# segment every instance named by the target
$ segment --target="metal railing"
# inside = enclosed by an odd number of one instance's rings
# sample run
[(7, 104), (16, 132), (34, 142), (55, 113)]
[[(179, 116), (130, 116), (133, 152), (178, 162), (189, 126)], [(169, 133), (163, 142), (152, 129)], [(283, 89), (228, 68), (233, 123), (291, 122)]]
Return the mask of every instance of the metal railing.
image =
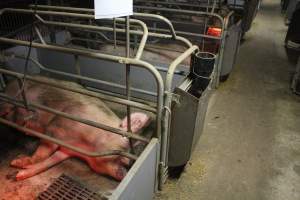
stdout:
[[(158, 15), (151, 14), (135, 13), (135, 17), (151, 18), (165, 22), (169, 27), (170, 34), (149, 32), (144, 23), (135, 19), (129, 19), (129, 24), (134, 23), (142, 27), (142, 31), (138, 30), (130, 30), (126, 22), (128, 34), (143, 36), (139, 44), (138, 52), (134, 58), (110, 55), (96, 52), (84, 49), (73, 48), (49, 44), (39, 36), (42, 43), (32, 42), (32, 48), (43, 49), (71, 54), (84, 57), (110, 61), (116, 63), (123, 64), (127, 67), (133, 65), (137, 67), (143, 68), (149, 71), (155, 79), (156, 83), (156, 106), (151, 106), (147, 104), (136, 102), (130, 99), (130, 94), (123, 98), (107, 95), (81, 89), (76, 89), (68, 87), (55, 83), (46, 81), (33, 76), (27, 75), (26, 79), (42, 84), (46, 84), (58, 88), (114, 102), (129, 107), (133, 107), (152, 112), (156, 114), (156, 131), (154, 136), (158, 138), (161, 144), (159, 161), (160, 165), (160, 177), (159, 185), (161, 186), (163, 181), (162, 176), (167, 168), (166, 163), (169, 126), (172, 97), (171, 95), (172, 81), (175, 72), (180, 63), (200, 49), (196, 46), (194, 46), (185, 38), (177, 35), (171, 22), (165, 18)], [(184, 46), (189, 48), (174, 61), (169, 68), (166, 83), (166, 91), (164, 86), (164, 82), (158, 70), (152, 65), (147, 62), (140, 60), (142, 54), (148, 37), (168, 39), (181, 42)], [(7, 12), (16, 13), (35, 14), (36, 19), (41, 23), (47, 25), (74, 28), (83, 28), (94, 31), (116, 31), (126, 33), (126, 30), (92, 25), (87, 25), (72, 23), (52, 21), (54, 19), (46, 20), (41, 16), (64, 16), (90, 20), (95, 18), (89, 14), (71, 13), (52, 11), (17, 9), (6, 8), (0, 11), (0, 15)], [(1, 93), (0, 98), (2, 101), (11, 103), (17, 106), (33, 109), (39, 109), (82, 123), (109, 131), (129, 138), (138, 140), (145, 143), (149, 142), (149, 139), (132, 133), (128, 131), (124, 131), (98, 123), (72, 116), (66, 113), (61, 112), (42, 105), (29, 102), (25, 99), (22, 101), (15, 101), (8, 96)], [(25, 128), (1, 118), (0, 123), (3, 123), (41, 138), (78, 152), (88, 156), (97, 157), (95, 156), (121, 155), (129, 158), (135, 160), (136, 156), (127, 152), (120, 151), (100, 152), (88, 152), (51, 137), (46, 136), (42, 134)], [(29, 59), (39, 68), (48, 72), (82, 80), (109, 85), (115, 87), (121, 87), (121, 85), (115, 84), (108, 82), (83, 76), (79, 74), (76, 75), (47, 68), (34, 59)], [(22, 46), (30, 46), (30, 42), (13, 39), (4, 37), (0, 37), (0, 42), (3, 43)], [(13, 76), (20, 80), (24, 79), (24, 74), (1, 69), (0, 73)], [(129, 82), (125, 87), (127, 91), (132, 89)], [(120, 22), (125, 22), (125, 19), (115, 19)], [(17, 58), (25, 59), (22, 56), (16, 55)], [(4, 55), (9, 57), (10, 55)]]

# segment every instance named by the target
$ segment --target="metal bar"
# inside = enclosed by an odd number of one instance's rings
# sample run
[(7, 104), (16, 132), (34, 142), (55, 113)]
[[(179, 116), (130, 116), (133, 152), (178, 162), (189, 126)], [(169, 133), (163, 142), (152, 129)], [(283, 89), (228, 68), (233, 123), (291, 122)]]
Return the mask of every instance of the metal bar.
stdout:
[(136, 8), (151, 10), (158, 11), (162, 11), (169, 12), (175, 14), (173, 13), (196, 15), (213, 16), (218, 18), (219, 19), (223, 22), (223, 18), (219, 15), (214, 13), (198, 11), (193, 11), (180, 9), (164, 8), (157, 7), (143, 6), (133, 6)]
[(21, 95), (24, 103), (25, 108), (28, 109), (28, 103), (27, 98), (25, 92), (25, 85), (24, 85), (26, 80), (24, 79), (22, 80), (18, 79), (18, 83), (19, 91), (17, 96), (16, 97), (17, 99), (19, 95)]
[[(101, 27), (89, 25), (77, 24), (60, 22), (56, 22), (48, 21), (43, 19), (38, 15), (35, 16), (44, 24), (56, 26), (62, 26), (67, 27), (80, 28), (94, 30), (110, 31), (114, 31), (114, 33), (119, 32), (125, 32), (125, 30), (113, 28), (105, 27)], [(140, 59), (143, 53), (144, 48), (146, 44), (148, 36), (148, 29), (145, 23), (142, 22), (138, 20), (131, 19), (130, 22), (137, 23), (143, 28), (143, 32), (138, 32), (139, 35), (142, 35), (142, 38), (136, 54), (136, 59)], [(133, 32), (133, 34), (136, 34), (136, 32)], [(116, 19), (113, 20), (116, 21)]]
[[(126, 53), (126, 57), (129, 58), (130, 56), (130, 17), (128, 16), (126, 16)], [(126, 64), (126, 96), (128, 101), (130, 101), (131, 93), (131, 88), (130, 76), (131, 68), (130, 64)], [(131, 107), (127, 105), (127, 132), (132, 132), (131, 125)], [(131, 153), (132, 152), (134, 153), (132, 140), (129, 139)]]
[[(50, 45), (44, 45), (32, 42), (32, 46), (35, 48), (42, 48), (51, 50), (55, 50), (73, 54), (77, 54), (89, 57), (96, 58), (101, 58), (122, 63), (128, 63), (136, 66), (143, 67), (153, 74), (157, 84), (157, 89), (158, 93), (157, 100), (157, 124), (156, 135), (159, 139), (161, 136), (161, 121), (163, 106), (163, 96), (164, 86), (162, 78), (158, 71), (150, 64), (146, 62), (134, 59), (129, 58), (125, 58), (108, 55), (96, 54), (97, 53), (88, 52), (76, 49), (71, 49), (63, 47), (59, 47)], [(0, 36), (0, 41), (13, 44), (17, 44), (25, 46), (29, 46), (29, 42), (20, 41), (11, 39), (1, 38)], [(0, 71), (8, 73), (8, 72), (13, 75), (13, 72), (10, 72), (6, 70), (0, 69)], [(62, 88), (63, 87), (58, 84), (54, 87), (58, 87)], [(33, 80), (36, 78), (30, 78)], [(69, 88), (66, 89), (70, 90)]]
[[(116, 31), (120, 32), (124, 32), (124, 30), (122, 29), (116, 29), (105, 27), (99, 27), (79, 24), (75, 24), (59, 22), (55, 22), (47, 21), (36, 15), (41, 21), (50, 25), (58, 25), (71, 27), (84, 28), (92, 29), (97, 30)], [(138, 14), (138, 16), (150, 17), (163, 20), (168, 24), (169, 24), (170, 28), (174, 30), (172, 23), (166, 18), (163, 17), (158, 15), (152, 14), (136, 13), (134, 14)], [(173, 31), (171, 30), (172, 35), (161, 34), (155, 33), (149, 33), (148, 32), (149, 36), (163, 38), (173, 38), (174, 40), (174, 35), (176, 35), (175, 31)], [(191, 47), (192, 45), (192, 43), (188, 40), (187, 39), (182, 37), (176, 36), (175, 39), (176, 40), (183, 42), (187, 47)], [(144, 29), (144, 32), (136, 31), (130, 31), (131, 34), (136, 34), (141, 35), (146, 34), (144, 33), (149, 31), (147, 29), (147, 25)], [(141, 49), (144, 46), (140, 46), (137, 52), (137, 57), (135, 58), (139, 58)], [(146, 40), (145, 36), (144, 36), (141, 41), (146, 42)], [(75, 13), (73, 14), (77, 17), (78, 17)], [(90, 15), (90, 17), (93, 17), (93, 15)], [(133, 19), (130, 20), (133, 21)]]
[(232, 15), (233, 17), (234, 11), (232, 11), (225, 17), (224, 22), (224, 30), (222, 32), (222, 36), (223, 40), (221, 41), (220, 54), (219, 52), (220, 58), (218, 60), (217, 71), (216, 88), (219, 86), (220, 81), (220, 77), (223, 61), (225, 46), (226, 40), (225, 40), (228, 30), (229, 20)]
[[(75, 60), (75, 69), (78, 76), (81, 76), (81, 69), (80, 65), (79, 56), (77, 55), (74, 56)], [(82, 84), (81, 79), (78, 79), (78, 81), (81, 85)]]
[[(101, 99), (105, 101), (108, 101), (124, 105), (129, 105), (133, 107), (137, 108), (151, 112), (156, 112), (157, 110), (157, 108), (144, 104), (132, 101), (129, 101), (121, 98), (108, 96), (106, 95), (93, 92), (82, 89), (76, 88), (71, 88), (52, 82), (54, 83), (49, 83), (44, 81), (30, 76), (26, 76), (26, 79), (33, 81), (38, 82), (42, 84), (47, 84), (53, 87), (57, 87), (64, 90), (68, 90), (77, 93)], [(17, 75), (12, 72), (2, 69), (0, 69), (0, 72), (4, 72), (13, 76), (14, 76)], [(81, 76), (74, 76), (75, 78)], [(20, 73), (19, 76), (20, 77), (21, 77)]]
[[(199, 37), (204, 38), (212, 39), (216, 40), (220, 40), (222, 39), (221, 37), (206, 35), (205, 34), (193, 33), (181, 31), (176, 31), (176, 33), (180, 35), (191, 36)], [(168, 31), (167, 29), (159, 28), (149, 28), (150, 31), (155, 30), (163, 32), (167, 32)]]
[(82, 149), (66, 143), (62, 141), (46, 135), (30, 129), (20, 126), (17, 124), (4, 119), (0, 117), (0, 123), (7, 125), (20, 131), (28, 133), (39, 138), (50, 142), (69, 149), (84, 155), (92, 157), (103, 157), (117, 155), (123, 156), (133, 160), (137, 160), (139, 158), (138, 157), (127, 152), (122, 151), (118, 150), (114, 150), (101, 152), (93, 152), (87, 151)]
[[(158, 4), (163, 5), (179, 6), (182, 6), (194, 8), (203, 8), (203, 9), (207, 7), (210, 8), (213, 6), (209, 5), (200, 5), (190, 4), (179, 2), (170, 2), (154, 1), (142, 1), (138, 0), (140, 1), (135, 1), (135, 3), (141, 2), (146, 3)], [(201, 3), (200, 1), (199, 3)]]
[[(42, 9), (50, 9), (63, 11), (84, 12), (90, 13), (94, 13), (94, 9), (79, 8), (73, 7), (54, 6), (41, 5), (37, 5), (37, 8)], [(169, 26), (171, 34), (172, 34), (173, 38), (176, 38), (176, 35), (175, 30), (171, 22), (166, 18), (162, 16), (154, 14), (144, 13), (133, 13), (133, 16), (140, 17), (146, 17), (155, 18), (156, 19), (164, 22)], [(36, 5), (30, 5), (31, 8), (35, 6)]]
[(117, 38), (116, 25), (116, 21), (114, 17), (113, 21), (113, 25), (114, 39), (114, 47), (116, 50), (117, 46)]
[[(162, 16), (154, 14), (142, 13), (134, 13), (133, 16), (142, 17), (155, 18), (153, 19), (161, 20), (167, 24), (169, 26), (171, 34), (172, 37), (169, 36), (165, 37), (167, 35), (153, 33), (149, 33), (149, 36), (165, 38), (172, 38), (180, 41), (187, 45), (189, 47), (193, 46), (192, 45), (192, 43), (185, 38), (177, 36), (174, 28), (170, 20)], [(82, 11), (90, 13), (92, 13), (95, 11), (92, 9), (79, 8), (69, 7), (64, 7), (50, 6), (46, 6), (40, 5), (38, 7), (40, 8), (44, 8), (58, 10), (77, 11)], [(129, 33), (138, 33), (136, 32), (132, 32), (132, 31)], [(94, 17), (93, 15), (90, 16)]]
[[(0, 11), (0, 15), (1, 15), (6, 12), (12, 12), (28, 14), (35, 14), (36, 17), (41, 20), (44, 21), (39, 15), (50, 15), (68, 17), (77, 17), (85, 19), (94, 19), (94, 15), (83, 14), (73, 13), (60, 12), (50, 11), (29, 10), (24, 9), (5, 8), (1, 10)], [(131, 21), (130, 22), (138, 24), (143, 28), (143, 31), (144, 33), (138, 49), (137, 58), (138, 60), (141, 56), (146, 43), (148, 35), (147, 34), (148, 30), (146, 24), (139, 20), (131, 19)], [(94, 26), (85, 25), (81, 25), (77, 24), (77, 27), (84, 28), (92, 27)], [(120, 18), (115, 18), (116, 21), (124, 22), (125, 20), (126, 19)], [(54, 22), (57, 24), (60, 22)], [(67, 24), (66, 22), (65, 25)]]
[[(129, 58), (125, 58), (123, 57), (104, 54), (91, 52), (79, 49), (74, 49), (60, 46), (48, 45), (50, 44), (44, 45), (39, 43), (33, 42), (32, 45), (34, 48), (38, 48), (51, 50), (58, 51), (71, 54), (76, 54), (92, 58), (96, 58), (106, 60), (112, 61), (123, 64), (122, 63), (126, 64), (126, 63), (145, 68), (149, 71), (155, 76), (156, 82), (159, 82), (158, 86), (159, 84), (163, 89), (163, 82), (161, 77), (157, 70), (156, 71), (155, 67), (150, 64), (140, 60)], [(29, 46), (29, 42), (12, 39), (11, 39), (0, 37), (0, 42), (4, 42), (5, 43), (18, 45), (25, 46)]]
[[(156, 112), (156, 107), (154, 107), (144, 104), (138, 103), (134, 101), (130, 101), (120, 98), (115, 97), (107, 96), (103, 94), (87, 92), (86, 90), (82, 90), (78, 89), (78, 90), (73, 89), (73, 92), (75, 92), (93, 97), (95, 97), (103, 100), (112, 102), (124, 105), (129, 105), (136, 108), (151, 112)], [(29, 60), (42, 70), (52, 73), (74, 78), (76, 79), (88, 81), (96, 83), (98, 83), (115, 87), (122, 89), (125, 89), (125, 86), (118, 84), (113, 83), (91, 78), (73, 74), (50, 69), (48, 69), (41, 64), (37, 61), (31, 58), (29, 58)], [(137, 92), (154, 96), (158, 96), (157, 95), (156, 93), (151, 93), (147, 91), (139, 89), (133, 88), (132, 90)], [(17, 58), (26, 59), (24, 56), (17, 55), (13, 55)]]
[[(38, 109), (51, 113), (55, 114), (68, 119), (82, 123), (90, 126), (108, 131), (122, 136), (135, 139), (145, 143), (147, 143), (150, 141), (149, 139), (136, 134), (131, 133), (112, 127), (108, 126), (92, 121), (80, 118), (81, 117), (74, 116), (67, 113), (62, 112), (43, 105), (28, 102), (28, 105), (27, 105), (29, 109)], [(23, 104), (23, 102), (21, 101), (16, 100), (13, 98), (6, 95), (0, 93), (0, 98), (8, 100), (9, 102), (14, 104), (15, 105), (26, 108)], [(12, 102), (16, 102), (16, 104), (14, 103)]]
[[(200, 49), (199, 48), (198, 46), (192, 46), (172, 62), (167, 73), (166, 80), (165, 91), (166, 95), (165, 100), (164, 106), (165, 105), (167, 111), (171, 111), (172, 101), (172, 85), (173, 81), (174, 73), (176, 69), (179, 65), (181, 63), (192, 54)], [(171, 114), (170, 112), (166, 112), (164, 117), (163, 126), (163, 130), (165, 131), (163, 135), (161, 136), (166, 137), (161, 139), (162, 144), (161, 155), (161, 161), (160, 176), (161, 174), (160, 181), (160, 187), (163, 183), (163, 177), (164, 171), (166, 166), (164, 166), (168, 159), (168, 143), (169, 143), (168, 139), (170, 136), (169, 123), (170, 125)]]
[(34, 27), (35, 31), (37, 34), (42, 44), (46, 44), (45, 40), (43, 39), (42, 35), (39, 30), (35, 25)]

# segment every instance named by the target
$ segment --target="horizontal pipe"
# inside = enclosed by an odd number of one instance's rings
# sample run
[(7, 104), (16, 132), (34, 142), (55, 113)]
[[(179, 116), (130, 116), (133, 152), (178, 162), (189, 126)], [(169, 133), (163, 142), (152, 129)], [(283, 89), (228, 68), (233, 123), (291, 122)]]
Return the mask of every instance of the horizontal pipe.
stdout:
[[(192, 36), (196, 37), (205, 38), (217, 40), (221, 40), (223, 38), (219, 37), (213, 36), (197, 33), (193, 33), (182, 31), (176, 31), (177, 34), (187, 36)], [(155, 30), (163, 32), (167, 32), (168, 31), (167, 29), (159, 28), (149, 28), (149, 30), (153, 31)]]
[[(61, 112), (51, 108), (39, 104), (28, 102), (27, 107), (31, 110), (39, 109), (50, 113), (55, 114), (68, 119), (82, 123), (90, 126), (108, 131), (126, 137), (138, 140), (142, 142), (147, 143), (150, 141), (148, 138), (143, 137), (136, 134), (131, 133), (115, 128), (98, 123), (88, 120), (83, 119), (69, 114), (67, 113)], [(4, 98), (8, 103), (13, 104), (17, 106), (25, 108), (22, 101), (15, 100), (15, 99), (6, 95), (0, 93), (0, 97), (3, 101)]]
[[(135, 108), (138, 108), (147, 111), (156, 113), (156, 107), (154, 107), (144, 104), (133, 101), (129, 101), (125, 99), (114, 97), (109, 96), (102, 94), (91, 92), (85, 90), (73, 88), (67, 88), (67, 90), (93, 97), (101, 99), (105, 101), (108, 101), (116, 103), (123, 105), (129, 105)], [(42, 70), (46, 71), (50, 73), (57, 74), (61, 75), (78, 79), (87, 81), (115, 87), (122, 89), (125, 89), (125, 86), (118, 84), (109, 82), (86, 77), (80, 75), (72, 74), (55, 70), (49, 69), (45, 67), (37, 61), (31, 58), (28, 59), (31, 61)], [(144, 93), (150, 95), (157, 96), (157, 94), (155, 93), (147, 93), (147, 91), (142, 90), (134, 88), (132, 90), (137, 92)], [(25, 59), (25, 57), (17, 55), (14, 56), (17, 58)], [(61, 85), (55, 85), (55, 87), (59, 87)], [(63, 89), (65, 88), (60, 88)]]
[(220, 15), (213, 13), (209, 12), (197, 11), (185, 10), (181, 9), (165, 8), (158, 7), (144, 6), (134, 6), (134, 8), (144, 9), (146, 10), (163, 11), (169, 12), (175, 14), (185, 14), (201, 16), (201, 15), (208, 16), (213, 16), (217, 18), (223, 23), (224, 20), (223, 19)]
[[(192, 45), (192, 43), (188, 40), (185, 38), (177, 36), (175, 30), (171, 21), (165, 17), (160, 15), (155, 14), (143, 13), (135, 13), (137, 12), (133, 13), (133, 16), (148, 18), (150, 18), (165, 22), (169, 27), (169, 31), (171, 32), (171, 36), (172, 37), (168, 36), (164, 38), (172, 38), (176, 40), (178, 40), (184, 43), (187, 47), (191, 47)], [(92, 9), (81, 8), (71, 7), (53, 6), (42, 5), (38, 5), (37, 8), (45, 9), (49, 9), (61, 11), (85, 12), (90, 13), (94, 13), (94, 10)], [(149, 36), (159, 37), (163, 37), (163, 35), (161, 34), (157, 34), (149, 33)], [(31, 7), (35, 7), (35, 5), (31, 5)], [(93, 15), (90, 16), (93, 17)], [(132, 33), (132, 32), (133, 31), (129, 32)]]
[[(28, 103), (28, 107), (30, 105), (36, 108), (38, 108), (67, 118), (98, 128), (113, 132), (123, 136), (130, 137), (140, 140), (144, 142), (149, 142), (149, 140), (138, 135), (134, 134), (129, 134), (125, 131), (103, 125), (87, 120), (86, 120), (72, 116), (68, 114), (63, 113), (47, 107), (32, 103)], [(51, 83), (48, 81), (42, 80), (38, 78), (27, 75), (26, 78), (28, 80), (51, 86), (74, 92), (78, 92), (73, 90), (73, 88), (65, 87), (58, 83)], [(22, 77), (25, 77), (18, 73), (12, 72), (10, 72), (7, 70), (0, 69), (0, 73), (6, 74), (17, 77), (19, 79), (24, 78)], [(2, 94), (0, 94), (4, 99), (5, 96)], [(8, 97), (6, 95), (6, 98), (10, 98)]]
[[(68, 7), (62, 6), (58, 6), (40, 5), (30, 5), (30, 8), (45, 9), (50, 9), (58, 11), (64, 11), (81, 12), (86, 12), (90, 14), (94, 13), (95, 12), (94, 9), (84, 8)], [(162, 16), (154, 14), (142, 13), (133, 13), (133, 16), (140, 17), (154, 18), (156, 19), (164, 22), (169, 26), (170, 30), (169, 30), (173, 36), (175, 38), (176, 38), (176, 34), (173, 26), (171, 22), (166, 18)]]
[[(44, 45), (39, 43), (33, 42), (32, 45), (33, 48), (38, 48), (51, 50), (63, 52), (71, 54), (79, 55), (94, 58), (117, 62), (124, 64), (129, 64), (137, 66), (146, 69), (152, 74), (156, 81), (157, 85), (158, 96), (157, 97), (157, 124), (156, 137), (161, 138), (161, 124), (163, 105), (163, 103), (164, 83), (160, 74), (155, 68), (154, 66), (146, 62), (140, 60), (109, 55), (91, 52), (84, 50), (83, 50), (68, 48), (60, 46), (48, 45)], [(0, 37), (0, 42), (8, 43), (9, 44), (25, 46), (30, 46), (29, 42), (12, 39), (11, 39)]]
[(127, 152), (126, 152), (119, 150), (115, 150), (100, 152), (91, 152), (74, 146), (66, 143), (60, 140), (49, 136), (30, 129), (20, 126), (17, 124), (4, 119), (0, 117), (0, 123), (11, 127), (23, 132), (29, 133), (29, 134), (58, 145), (69, 149), (73, 151), (77, 152), (86, 156), (93, 157), (103, 157), (117, 155), (123, 156), (133, 160), (137, 160), (139, 158), (138, 157)]
[(151, 1), (145, 0), (147, 1), (140, 0), (136, 0), (135, 3), (140, 3), (138, 2), (146, 3), (165, 5), (169, 6), (170, 5), (175, 6), (179, 6), (195, 8), (201, 8), (205, 9), (207, 8), (211, 8), (213, 7), (205, 2), (202, 3), (205, 5), (200, 5), (184, 3), (180, 2), (171, 2), (155, 1)]

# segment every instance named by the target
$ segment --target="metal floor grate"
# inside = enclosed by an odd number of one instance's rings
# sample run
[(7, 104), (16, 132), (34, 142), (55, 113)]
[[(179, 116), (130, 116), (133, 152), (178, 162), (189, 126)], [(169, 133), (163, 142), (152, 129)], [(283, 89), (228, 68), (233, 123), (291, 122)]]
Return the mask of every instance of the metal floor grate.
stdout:
[(77, 181), (65, 175), (61, 175), (53, 184), (51, 184), (47, 190), (43, 192), (38, 196), (37, 200), (101, 200), (106, 199), (108, 198), (104, 198), (100, 195), (95, 192), (92, 191), (81, 184)]

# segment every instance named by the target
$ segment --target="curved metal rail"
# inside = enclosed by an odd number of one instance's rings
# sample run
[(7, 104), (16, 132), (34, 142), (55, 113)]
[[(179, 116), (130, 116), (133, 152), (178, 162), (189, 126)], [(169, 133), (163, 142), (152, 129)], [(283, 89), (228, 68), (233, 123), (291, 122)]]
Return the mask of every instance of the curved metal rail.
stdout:
[[(172, 23), (170, 20), (163, 16), (155, 14), (144, 13), (140, 13), (134, 12), (133, 15), (133, 17), (144, 18), (148, 18), (154, 19), (158, 21), (161, 21), (168, 25), (169, 28), (168, 33), (169, 31), (173, 39), (180, 41), (186, 44), (188, 48), (192, 46), (192, 44), (190, 41), (183, 37), (177, 35)], [(31, 8), (44, 9), (55, 11), (64, 11), (79, 12), (83, 12), (91, 14), (94, 13), (94, 9), (82, 8), (71, 7), (59, 6), (38, 5), (37, 6), (33, 5), (30, 5)], [(157, 37), (161, 37), (165, 34), (149, 33), (149, 36)], [(94, 18), (94, 15), (89, 15), (93, 18)], [(169, 34), (167, 38), (171, 38)]]
[(229, 19), (233, 16), (234, 12), (234, 11), (229, 12), (227, 16), (224, 18), (219, 15), (215, 13), (209, 12), (195, 11), (179, 9), (168, 8), (164, 8), (147, 6), (134, 6), (134, 8), (147, 10), (163, 12), (167, 12), (173, 14), (183, 14), (187, 15), (200, 16), (215, 17), (220, 21), (222, 25), (221, 27), (222, 33), (221, 37), (214, 37), (208, 36), (204, 34), (195, 34), (182, 31), (183, 32), (176, 32), (183, 35), (190, 36), (195, 36), (203, 38), (207, 38), (216, 40), (220, 40), (221, 42), (220, 48), (217, 54), (218, 56), (217, 63), (217, 67), (216, 74), (217, 72), (217, 77), (215, 80), (215, 87), (217, 88), (219, 85), (219, 79), (223, 62), (225, 44), (225, 40), (228, 32)]

